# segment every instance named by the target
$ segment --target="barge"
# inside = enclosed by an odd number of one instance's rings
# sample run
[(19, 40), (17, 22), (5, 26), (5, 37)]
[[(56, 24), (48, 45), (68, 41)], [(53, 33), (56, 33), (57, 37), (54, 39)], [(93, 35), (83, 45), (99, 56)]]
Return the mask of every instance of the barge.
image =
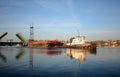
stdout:
[(41, 40), (39, 41), (28, 41), (28, 47), (32, 47), (41, 48), (55, 48), (62, 47), (64, 43), (58, 40)]

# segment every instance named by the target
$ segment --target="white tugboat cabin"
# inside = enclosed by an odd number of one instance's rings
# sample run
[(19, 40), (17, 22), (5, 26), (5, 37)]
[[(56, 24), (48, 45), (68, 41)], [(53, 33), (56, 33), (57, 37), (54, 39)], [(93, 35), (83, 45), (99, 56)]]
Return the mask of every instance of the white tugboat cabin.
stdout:
[(83, 45), (85, 42), (85, 36), (78, 36), (76, 37), (70, 38), (70, 42), (65, 45), (70, 46)]

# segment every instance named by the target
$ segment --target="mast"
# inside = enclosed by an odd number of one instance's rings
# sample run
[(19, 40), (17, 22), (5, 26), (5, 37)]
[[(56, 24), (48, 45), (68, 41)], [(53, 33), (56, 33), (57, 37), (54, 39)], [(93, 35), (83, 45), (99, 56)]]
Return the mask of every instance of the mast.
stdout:
[(78, 31), (77, 29), (78, 35), (79, 38), (80, 36), (79, 29)]
[(33, 28), (34, 30), (33, 24), (34, 23), (30, 24), (30, 41), (33, 41), (34, 39), (34, 33)]

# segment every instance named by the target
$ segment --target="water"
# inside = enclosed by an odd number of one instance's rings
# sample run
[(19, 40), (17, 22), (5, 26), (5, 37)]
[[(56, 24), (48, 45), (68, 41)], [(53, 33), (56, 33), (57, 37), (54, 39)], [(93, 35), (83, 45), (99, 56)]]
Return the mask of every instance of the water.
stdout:
[(50, 49), (28, 48), (26, 47), (9, 47), (5, 46), (7, 47), (0, 47), (0, 77), (27, 77), (27, 76), (31, 77), (35, 76), (33, 77), (120, 77), (120, 48), (97, 48), (96, 52), (95, 50), (90, 51), (90, 50), (71, 49), (58, 48)]

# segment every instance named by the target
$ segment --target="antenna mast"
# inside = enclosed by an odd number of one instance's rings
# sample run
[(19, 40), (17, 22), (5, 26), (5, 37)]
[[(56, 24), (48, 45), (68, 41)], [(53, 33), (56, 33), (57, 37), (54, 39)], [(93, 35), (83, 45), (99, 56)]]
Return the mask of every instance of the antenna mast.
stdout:
[(33, 41), (34, 39), (34, 34), (33, 27), (34, 29), (33, 24), (34, 23), (30, 24), (30, 41)]
[(78, 35), (79, 38), (80, 36), (79, 29), (78, 31), (77, 29)]

